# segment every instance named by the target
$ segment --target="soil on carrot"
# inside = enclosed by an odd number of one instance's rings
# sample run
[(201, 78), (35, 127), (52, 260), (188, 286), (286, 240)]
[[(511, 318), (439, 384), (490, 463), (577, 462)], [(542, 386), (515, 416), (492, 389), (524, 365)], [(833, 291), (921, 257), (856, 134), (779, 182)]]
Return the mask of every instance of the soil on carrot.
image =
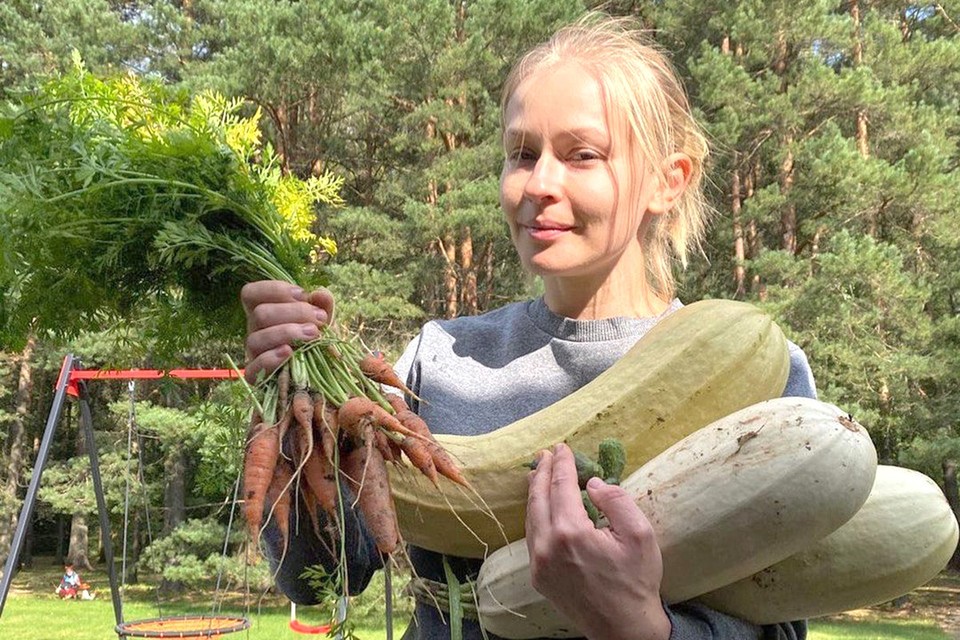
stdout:
[(960, 572), (944, 572), (928, 584), (895, 601), (872, 607), (854, 610), (826, 618), (826, 620), (889, 620), (926, 619), (934, 621), (944, 632), (950, 634), (954, 639), (960, 640)]

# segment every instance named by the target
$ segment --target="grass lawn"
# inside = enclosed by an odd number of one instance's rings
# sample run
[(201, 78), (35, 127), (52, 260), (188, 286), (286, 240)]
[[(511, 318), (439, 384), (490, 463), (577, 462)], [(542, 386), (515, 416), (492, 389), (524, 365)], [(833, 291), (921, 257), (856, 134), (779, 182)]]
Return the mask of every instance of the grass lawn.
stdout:
[[(114, 632), (115, 622), (107, 577), (103, 569), (80, 573), (84, 580), (94, 585), (97, 596), (94, 601), (60, 601), (52, 591), (59, 580), (61, 568), (42, 558), (32, 570), (21, 572), (15, 580), (0, 620), (0, 637), (4, 640), (108, 640), (117, 638)], [(960, 586), (960, 579), (943, 575), (935, 587), (923, 588), (911, 594), (912, 605), (903, 611), (880, 607), (858, 611), (856, 616), (846, 615), (811, 621), (808, 640), (952, 640), (953, 636), (940, 630), (935, 620), (941, 620), (944, 612), (956, 613)], [(255, 596), (249, 598), (246, 606), (242, 595), (232, 594), (219, 613), (226, 615), (245, 615), (252, 621), (249, 631), (223, 636), (223, 640), (298, 640), (327, 637), (322, 635), (307, 636), (295, 633), (289, 627), (290, 609), (287, 599), (273, 595), (263, 599), (259, 607)], [(160, 612), (155, 591), (147, 585), (130, 586), (124, 598), (124, 618), (128, 621), (179, 615), (210, 615), (212, 606), (211, 593), (194, 593), (180, 598), (160, 597)], [(356, 636), (362, 640), (385, 640), (383, 608), (383, 581), (380, 573), (365, 594), (352, 601), (352, 615)], [(394, 638), (400, 638), (408, 622), (411, 606), (409, 598), (395, 598)], [(315, 607), (299, 607), (298, 618), (308, 624), (323, 624), (330, 613)]]
[[(94, 571), (81, 571), (82, 579), (95, 587), (96, 599), (92, 601), (61, 600), (52, 592), (62, 574), (62, 567), (43, 558), (37, 559), (35, 567), (16, 576), (0, 620), (0, 640), (116, 640), (114, 615), (107, 574), (99, 565)], [(230, 635), (222, 636), (223, 640), (300, 640), (327, 636), (298, 634), (289, 629), (290, 613), (289, 601), (274, 594), (264, 598), (258, 607), (257, 595), (251, 596), (247, 607), (241, 594), (232, 594), (218, 613), (231, 616), (247, 616), (251, 623), (250, 630)], [(212, 593), (195, 593), (176, 598), (161, 595), (159, 611), (155, 590), (146, 585), (131, 585), (123, 599), (123, 616), (125, 621), (156, 618), (161, 616), (210, 615), (213, 604)], [(353, 600), (351, 607), (356, 636), (362, 640), (386, 640), (383, 601), (382, 572), (378, 574), (369, 591)], [(300, 606), (297, 610), (298, 619), (309, 625), (319, 625), (328, 621), (330, 612), (314, 607)], [(395, 603), (394, 638), (400, 638), (408, 623), (410, 604), (404, 599)]]
[(808, 640), (951, 640), (952, 636), (945, 633), (933, 622), (922, 620), (844, 620), (840, 621), (810, 621)]
[[(117, 637), (113, 631), (115, 623), (113, 610), (109, 596), (90, 601), (62, 601), (47, 597), (18, 595), (9, 599), (0, 620), (0, 637), (11, 640), (107, 640)], [(249, 631), (223, 637), (224, 640), (231, 638), (257, 640), (292, 640), (310, 637), (294, 633), (289, 627), (289, 607), (272, 606), (250, 612), (251, 627)], [(127, 621), (158, 617), (156, 606), (143, 602), (126, 602), (124, 606), (124, 616)], [(356, 626), (356, 635), (363, 640), (383, 640), (386, 636), (382, 623), (379, 627)], [(183, 605), (164, 606), (163, 615), (205, 614), (210, 611)], [(298, 610), (301, 620), (309, 624), (320, 624), (322, 616), (316, 610), (304, 611), (302, 607)], [(395, 628), (395, 638), (400, 638), (407, 623), (405, 617)], [(224, 614), (237, 615), (243, 612), (223, 610)], [(312, 637), (321, 638), (326, 636), (317, 635)]]

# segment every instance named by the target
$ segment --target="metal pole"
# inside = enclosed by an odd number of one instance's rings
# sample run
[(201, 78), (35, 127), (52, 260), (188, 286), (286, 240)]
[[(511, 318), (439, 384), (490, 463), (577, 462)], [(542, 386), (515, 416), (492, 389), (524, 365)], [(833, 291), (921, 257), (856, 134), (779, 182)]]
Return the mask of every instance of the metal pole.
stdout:
[(71, 372), (74, 366), (74, 357), (68, 354), (64, 359), (56, 387), (54, 399), (47, 421), (23, 505), (17, 521), (17, 526), (5, 565), (3, 575), (0, 581), (0, 616), (2, 616), (6, 598), (10, 588), (24, 540), (27, 526), (31, 520), (42, 475), (65, 401)]
[(90, 461), (91, 472), (98, 508), (102, 542), (104, 549), (116, 623), (117, 627), (123, 624), (123, 615), (119, 589), (115, 567), (109, 516), (105, 501), (99, 465), (98, 453), (93, 431), (91, 414), (88, 401), (88, 395), (85, 381), (78, 381), (81, 415), (81, 421), (85, 434), (86, 444)]

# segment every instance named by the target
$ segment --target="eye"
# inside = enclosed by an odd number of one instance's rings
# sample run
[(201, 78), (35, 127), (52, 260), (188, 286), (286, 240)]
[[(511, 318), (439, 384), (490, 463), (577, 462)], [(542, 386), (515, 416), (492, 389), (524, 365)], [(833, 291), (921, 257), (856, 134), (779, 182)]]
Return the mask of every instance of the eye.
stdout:
[(569, 157), (571, 162), (576, 163), (588, 163), (593, 161), (602, 160), (602, 155), (595, 150), (587, 148), (583, 148), (581, 149), (577, 149), (572, 152)]
[(518, 163), (528, 161), (535, 161), (537, 157), (536, 153), (530, 149), (525, 147), (518, 147), (507, 152), (507, 159), (515, 163)]

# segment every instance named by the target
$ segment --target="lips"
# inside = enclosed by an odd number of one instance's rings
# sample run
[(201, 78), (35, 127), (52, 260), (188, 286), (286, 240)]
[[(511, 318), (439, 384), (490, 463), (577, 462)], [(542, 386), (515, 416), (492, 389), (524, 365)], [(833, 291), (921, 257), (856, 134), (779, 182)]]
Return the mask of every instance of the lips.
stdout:
[(547, 223), (545, 224), (520, 225), (521, 229), (526, 232), (529, 237), (542, 242), (556, 239), (568, 232), (573, 230), (573, 226)]
[(519, 224), (520, 228), (531, 238), (542, 241), (554, 239), (574, 229), (573, 226), (549, 222), (537, 222), (530, 224)]

